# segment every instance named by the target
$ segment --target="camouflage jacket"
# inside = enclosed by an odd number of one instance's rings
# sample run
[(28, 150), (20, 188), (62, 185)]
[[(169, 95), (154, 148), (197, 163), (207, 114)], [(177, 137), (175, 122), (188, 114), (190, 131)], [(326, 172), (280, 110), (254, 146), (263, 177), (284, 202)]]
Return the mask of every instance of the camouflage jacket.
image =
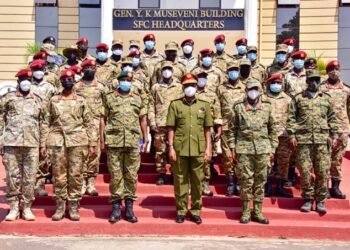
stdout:
[[(180, 83), (182, 77), (186, 72), (186, 67), (183, 63), (176, 61), (174, 62), (173, 63), (173, 77), (176, 78)], [(150, 86), (152, 89), (153, 84), (160, 82), (162, 78), (162, 76), (161, 63), (164, 61), (160, 61), (155, 65), (153, 74), (151, 80), (151, 86)]]
[(209, 75), (207, 75), (207, 80), (206, 87), (208, 90), (213, 92), (216, 93), (216, 91), (219, 85), (222, 84), (223, 80), (223, 73), (218, 67), (214, 66), (212, 66), (208, 69), (204, 69), (204, 68), (200, 66), (196, 66), (191, 72), (193, 75), (197, 75), (200, 72), (205, 72)]
[(306, 79), (306, 71), (304, 70), (301, 71), (300, 75), (298, 75), (292, 70), (290, 70), (290, 71), (286, 73), (284, 77), (285, 91), (290, 97), (292, 97), (297, 94), (303, 91), (307, 88)]
[(154, 72), (155, 65), (159, 62), (163, 60), (164, 60), (164, 56), (158, 52), (156, 51), (151, 55), (148, 54), (144, 51), (142, 51), (140, 57), (142, 64), (144, 64), (146, 69), (148, 70), (148, 74), (150, 77), (153, 76)]
[(256, 63), (251, 69), (251, 76), (256, 79), (259, 80), (264, 86), (264, 83), (267, 78), (266, 73), (266, 67), (259, 63)]
[(213, 59), (213, 65), (214, 65), (220, 69), (223, 71), (221, 72), (226, 72), (227, 70), (227, 64), (230, 62), (234, 61), (233, 57), (229, 55), (225, 52), (224, 52), (220, 55), (217, 53), (214, 54)]
[(7, 94), (1, 99), (0, 106), (0, 144), (7, 146), (34, 147), (39, 147), (40, 139), (40, 122), (43, 117), (43, 111), (44, 107), (41, 98), (31, 91), (27, 96), (23, 96), (19, 91), (15, 92), (11, 92)]
[(179, 62), (180, 62), (186, 66), (186, 73), (189, 72), (191, 72), (198, 64), (198, 57), (194, 56), (193, 56), (190, 58), (188, 58), (183, 55), (179, 57)]
[(197, 91), (197, 92), (196, 96), (198, 100), (201, 100), (209, 103), (210, 105), (211, 114), (213, 119), (214, 125), (222, 125), (223, 121), (222, 120), (221, 111), (220, 102), (216, 93), (210, 91), (206, 89), (205, 89), (200, 92)]
[(100, 64), (96, 59), (96, 72), (95, 74), (96, 80), (103, 84), (105, 87), (109, 87), (111, 86), (114, 79), (116, 79), (118, 74), (119, 74), (120, 70), (119, 68), (111, 63), (111, 59), (107, 59), (107, 60), (104, 64)]
[(30, 87), (32, 91), (41, 97), (44, 102), (48, 102), (52, 96), (56, 94), (57, 90), (53, 85), (43, 80), (39, 83), (32, 82), (31, 86)]
[(289, 60), (288, 62), (285, 66), (281, 67), (277, 62), (273, 63), (269, 66), (268, 66), (266, 70), (267, 74), (267, 77), (269, 77), (273, 74), (282, 74), (284, 75), (292, 69), (293, 67), (292, 63)]

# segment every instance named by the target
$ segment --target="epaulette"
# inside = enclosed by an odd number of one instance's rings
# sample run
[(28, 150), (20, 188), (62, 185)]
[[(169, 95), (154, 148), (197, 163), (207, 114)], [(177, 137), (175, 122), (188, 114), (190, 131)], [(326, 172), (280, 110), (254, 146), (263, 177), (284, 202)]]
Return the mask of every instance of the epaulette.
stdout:
[(271, 102), (267, 97), (267, 96), (263, 94), (262, 96), (261, 94), (261, 102), (267, 103), (271, 104)]

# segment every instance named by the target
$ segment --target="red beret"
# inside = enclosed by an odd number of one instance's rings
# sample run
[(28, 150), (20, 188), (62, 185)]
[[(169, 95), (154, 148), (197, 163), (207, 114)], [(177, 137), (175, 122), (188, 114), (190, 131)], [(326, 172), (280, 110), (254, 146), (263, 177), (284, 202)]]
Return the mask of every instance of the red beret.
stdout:
[(294, 52), (291, 56), (291, 58), (296, 59), (305, 59), (307, 57), (307, 53), (303, 51), (299, 50), (301, 51), (298, 51)]
[(87, 59), (83, 61), (80, 66), (82, 67), (80, 68), (84, 68), (90, 66), (95, 66), (96, 64), (95, 60), (91, 59)]
[(71, 71), (74, 71), (75, 74), (77, 74), (81, 73), (81, 69), (82, 71), (81, 67), (80, 67), (76, 65), (72, 66), (67, 69), (73, 70)]
[(339, 68), (340, 66), (340, 64), (338, 60), (333, 60), (329, 62), (328, 62), (326, 66), (326, 71), (327, 71), (331, 70), (335, 68)]
[(38, 60), (34, 60), (30, 65), (30, 68), (33, 69), (40, 68), (40, 69), (45, 67), (45, 61), (40, 59), (36, 59)]
[(60, 78), (72, 77), (76, 74), (75, 73), (74, 71), (70, 69), (65, 69), (67, 70), (62, 71), (60, 75)]
[(242, 38), (236, 41), (236, 45), (241, 45), (242, 44), (247, 45), (248, 41), (246, 38)]
[(194, 45), (194, 41), (191, 39), (187, 39), (185, 40), (181, 43), (181, 47), (186, 46), (184, 45), (188, 44), (192, 46)]
[(187, 73), (182, 77), (181, 82), (184, 85), (189, 84), (193, 84), (193, 83), (197, 84), (197, 77), (191, 74), (191, 73)]
[(141, 55), (141, 54), (139, 50), (134, 50), (136, 51), (131, 51), (128, 55), (128, 57), (132, 57)]
[(19, 70), (16, 74), (15, 77), (31, 77), (32, 75), (32, 71), (29, 69), (23, 69)]
[(144, 43), (146, 41), (152, 40), (153, 41), (155, 41), (155, 35), (153, 34), (146, 34), (143, 39)]
[(283, 76), (282, 74), (274, 74), (270, 76), (271, 77), (266, 80), (269, 82), (274, 81), (278, 81), (282, 82)]
[(225, 40), (225, 35), (221, 34), (217, 35), (214, 39), (215, 44), (216, 43), (220, 42), (224, 42)]
[(100, 43), (96, 45), (96, 49), (105, 50), (103, 51), (108, 51), (109, 50), (109, 46), (107, 44), (103, 43)]
[(292, 38), (288, 38), (286, 39), (281, 43), (288, 45), (294, 45), (296, 43), (296, 39)]
[(47, 55), (48, 54), (44, 51), (39, 51), (41, 52), (37, 52), (37, 53), (33, 55), (33, 60), (41, 59), (45, 59)]
[(81, 43), (88, 43), (88, 39), (86, 38), (80, 38), (76, 43), (77, 45)]
[(214, 54), (213, 50), (212, 50), (208, 48), (204, 48), (206, 49), (202, 49), (200, 52), (201, 56), (208, 55), (213, 55)]

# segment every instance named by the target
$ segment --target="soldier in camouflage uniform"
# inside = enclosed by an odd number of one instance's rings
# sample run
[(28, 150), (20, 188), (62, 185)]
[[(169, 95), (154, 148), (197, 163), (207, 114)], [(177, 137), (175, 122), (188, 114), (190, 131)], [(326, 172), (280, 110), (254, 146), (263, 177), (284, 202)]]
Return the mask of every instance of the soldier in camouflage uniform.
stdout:
[(99, 43), (101, 44), (96, 45), (96, 55), (97, 53), (96, 64), (97, 69), (95, 75), (97, 80), (105, 86), (105, 87), (110, 88), (112, 85), (113, 80), (114, 80), (120, 71), (120, 69), (115, 65), (111, 63), (111, 59), (107, 57), (109, 48), (107, 44), (103, 43)]
[(129, 40), (129, 53), (135, 51), (140, 51), (140, 41), (138, 40)]
[[(252, 75), (251, 61), (247, 58), (241, 58), (243, 59), (239, 60), (240, 72), (239, 80), (245, 85), (247, 84), (247, 82), (253, 78), (255, 79)], [(258, 79), (257, 80), (262, 84)]]
[(133, 203), (137, 198), (136, 193), (137, 177), (137, 173), (140, 166), (140, 156), (138, 146), (139, 139), (143, 139), (141, 151), (145, 152), (147, 145), (147, 108), (142, 98), (138, 95), (132, 92), (132, 73), (128, 72), (122, 71), (118, 77), (119, 84), (116, 90), (111, 91), (105, 95), (104, 106), (106, 122), (106, 127), (104, 124), (104, 119), (101, 119), (101, 127), (104, 130), (105, 138), (101, 134), (101, 147), (107, 146), (107, 162), (109, 171), (111, 175), (110, 186), (111, 195), (110, 200), (113, 204), (113, 211), (109, 219), (112, 224), (120, 220), (121, 216), (120, 206), (122, 200), (125, 200), (126, 216), (126, 220), (133, 223), (137, 222), (137, 218), (134, 214), (133, 209)]
[(60, 68), (58, 64), (56, 64), (56, 62), (52, 55), (53, 54), (52, 52), (40, 51), (33, 56), (33, 60), (31, 62), (35, 61), (40, 59), (45, 61), (45, 67), (43, 81), (47, 82), (51, 84), (56, 88), (60, 85), (59, 78), (59, 74)]
[(233, 55), (233, 59), (238, 61), (246, 57), (247, 49), (248, 40), (246, 38), (242, 38), (238, 40), (237, 40), (235, 44), (238, 53)]
[(150, 76), (148, 75), (148, 71), (146, 68), (145, 64), (142, 62), (141, 61), (140, 57), (141, 53), (137, 50), (133, 51), (131, 51), (128, 56), (128, 57), (132, 58), (132, 64), (134, 76), (135, 79), (139, 79), (142, 83), (143, 81), (144, 88), (146, 93), (149, 93), (150, 89)]
[(304, 68), (304, 63), (307, 56), (307, 54), (303, 51), (298, 51), (294, 53), (291, 56), (293, 67), (290, 71), (285, 74), (285, 92), (291, 97), (301, 92), (306, 89), (307, 85), (306, 82), (306, 71)]
[(194, 41), (191, 39), (185, 39), (181, 44), (181, 46), (183, 53), (184, 54), (179, 57), (179, 62), (183, 63), (186, 67), (186, 72), (191, 72), (198, 64), (198, 58), (197, 56), (193, 56)]
[(63, 71), (71, 67), (72, 66), (78, 66), (82, 63), (78, 60), (81, 56), (81, 51), (75, 46), (77, 45), (73, 45), (69, 47), (68, 47), (63, 50), (63, 54), (67, 59), (67, 60), (64, 64), (60, 66), (60, 71)]
[(247, 57), (251, 62), (251, 76), (261, 82), (264, 88), (264, 83), (266, 79), (266, 68), (262, 64), (258, 62), (257, 58), (257, 54), (258, 50), (256, 46), (248, 46), (247, 49)]
[[(278, 133), (278, 138), (279, 142), (276, 151), (276, 159), (278, 174), (277, 179), (278, 179), (276, 192), (276, 196), (291, 198), (294, 196), (292, 194), (284, 190), (284, 186), (288, 178), (288, 174), (290, 158), (292, 153), (289, 144), (289, 140), (288, 135), (286, 129), (286, 125), (288, 117), (289, 106), (291, 101), (291, 99), (287, 94), (283, 92), (283, 74), (273, 74), (267, 81), (266, 98), (272, 105), (272, 112), (275, 119)], [(268, 181), (269, 185), (265, 188), (265, 192), (266, 196), (271, 196), (272, 192), (272, 176), (268, 176)], [(272, 175), (271, 168), (268, 172), (268, 174)]]
[[(233, 168), (236, 163), (232, 158), (231, 151), (228, 144), (227, 132), (228, 130), (228, 123), (231, 117), (232, 112), (232, 108), (235, 103), (243, 99), (246, 95), (245, 89), (245, 85), (239, 80), (239, 65), (238, 61), (231, 61), (227, 66), (227, 71), (228, 79), (223, 84), (219, 86), (217, 93), (220, 103), (221, 109), (221, 113), (223, 120), (223, 126), (222, 128), (223, 132), (221, 140), (222, 158), (223, 156), (222, 165), (223, 163), (224, 172), (227, 178), (227, 188), (226, 195), (229, 196), (239, 193), (237, 189), (235, 183), (236, 183), (239, 190), (238, 180), (237, 182), (239, 172), (238, 174), (237, 168)], [(233, 180), (236, 175), (236, 181)]]
[(156, 183), (158, 185), (162, 185), (167, 182), (166, 175), (166, 168), (168, 152), (167, 141), (167, 134), (166, 119), (168, 111), (169, 106), (171, 101), (179, 98), (183, 96), (182, 85), (178, 82), (177, 78), (173, 77), (173, 63), (169, 61), (162, 61), (162, 78), (160, 82), (152, 86), (150, 102), (149, 101), (148, 115), (149, 123), (154, 136), (154, 141), (156, 165), (156, 171), (160, 174), (159, 178)]
[[(251, 220), (264, 224), (269, 224), (269, 220), (262, 215), (262, 205), (264, 194), (264, 187), (270, 162), (273, 161), (274, 153), (278, 143), (276, 124), (273, 116), (271, 103), (264, 96), (260, 96), (261, 92), (260, 84), (256, 79), (252, 79), (247, 82), (246, 88), (247, 96), (243, 101), (234, 104), (232, 118), (229, 125), (228, 138), (229, 147), (230, 147), (233, 160), (237, 159), (237, 167), (240, 172), (241, 191), (240, 196), (243, 207), (242, 216), (239, 222), (245, 224)], [(250, 206), (250, 200), (253, 200), (254, 208), (251, 219)]]
[[(327, 93), (320, 91), (320, 75), (318, 71), (314, 70), (307, 73), (307, 89), (293, 97), (290, 107), (287, 125), (287, 130), (290, 140), (290, 144), (293, 150), (296, 149), (296, 164), (299, 169), (301, 177), (301, 184), (302, 196), (305, 202), (301, 208), (301, 212), (310, 212), (312, 208), (314, 199), (316, 201), (316, 210), (320, 213), (326, 213), (325, 202), (328, 193), (327, 184), (327, 174), (329, 170), (330, 162), (331, 146), (336, 149), (338, 134), (338, 126), (337, 119), (331, 101), (331, 96)], [(312, 184), (312, 168), (314, 169), (315, 177), (315, 185)]]
[(92, 55), (88, 53), (88, 47), (89, 49), (88, 43), (89, 43), (87, 38), (80, 38), (76, 43), (76, 44), (78, 48), (81, 52), (79, 60), (82, 62), (87, 59), (91, 59), (95, 60), (95, 59)]
[(330, 176), (332, 184), (330, 191), (330, 195), (332, 198), (343, 199), (347, 197), (343, 194), (339, 188), (340, 183), (342, 179), (342, 160), (346, 150), (348, 141), (348, 137), (350, 126), (349, 127), (350, 97), (350, 88), (349, 84), (343, 82), (340, 77), (340, 65), (339, 61), (333, 60), (328, 63), (326, 67), (328, 79), (321, 83), (321, 90), (331, 96), (331, 100), (334, 106), (336, 117), (339, 123), (339, 130), (338, 147), (332, 150), (331, 159)]
[(287, 58), (287, 49), (288, 51), (287, 45), (283, 44), (278, 44), (276, 47), (276, 57), (274, 61), (271, 65), (267, 67), (267, 77), (269, 77), (273, 74), (282, 74), (284, 75), (293, 68), (293, 66), (289, 60)]
[(146, 34), (143, 39), (144, 45), (145, 43), (145, 48), (142, 52), (140, 57), (141, 61), (145, 64), (148, 71), (148, 76), (153, 76), (154, 72), (154, 68), (156, 64), (164, 59), (164, 56), (158, 52), (155, 48), (155, 43), (156, 45), (154, 34)]
[(288, 45), (287, 46), (287, 56), (288, 60), (291, 59), (291, 55), (295, 52), (296, 39), (292, 38), (288, 38), (284, 40), (283, 40), (282, 44)]
[(123, 52), (123, 42), (121, 40), (117, 39), (118, 40), (114, 40), (113, 39), (111, 48), (112, 54), (110, 57), (111, 64), (116, 65), (114, 66), (119, 67), (121, 60)]
[(95, 132), (98, 136), (98, 142), (96, 148), (96, 152), (93, 157), (90, 157), (84, 164), (83, 174), (82, 195), (86, 193), (89, 195), (95, 196), (99, 195), (95, 187), (95, 179), (99, 172), (99, 164), (101, 152), (99, 142), (99, 131), (100, 119), (103, 115), (103, 97), (105, 88), (102, 84), (95, 79), (96, 68), (96, 64), (95, 60), (86, 59), (81, 65), (83, 72), (83, 78), (79, 82), (75, 84), (74, 89), (75, 93), (79, 95), (84, 97), (91, 112), (93, 117), (92, 121), (94, 126)]
[(222, 70), (222, 72), (226, 72), (227, 70), (227, 64), (233, 61), (234, 59), (229, 55), (225, 52), (225, 44), (226, 46), (225, 36), (222, 34), (218, 35), (217, 35), (214, 40), (214, 44), (216, 49), (216, 53), (213, 56), (213, 64)]
[(2, 99), (0, 105), (0, 152), (6, 172), (6, 178), (7, 186), (6, 199), (10, 207), (9, 213), (4, 220), (9, 221), (15, 221), (19, 216), (19, 210), (20, 202), (23, 201), (23, 210), (22, 215), (25, 220), (36, 220), (31, 210), (31, 205), (35, 198), (34, 191), (39, 160), (39, 143), (40, 133), (39, 125), (42, 118), (43, 107), (42, 102), (40, 97), (30, 90), (31, 81), (25, 80), (30, 77), (32, 72), (26, 69), (19, 71), (16, 75), (18, 78), (18, 87), (16, 92), (8, 92)]
[(61, 73), (60, 78), (63, 88), (62, 93), (51, 98), (48, 104), (41, 127), (40, 152), (43, 157), (49, 154), (52, 166), (53, 182), (53, 198), (56, 203), (56, 210), (51, 219), (55, 221), (61, 220), (65, 214), (66, 201), (68, 200), (69, 212), (70, 219), (76, 221), (80, 220), (78, 209), (80, 200), (82, 196), (81, 191), (82, 190), (83, 170), (84, 163), (87, 159), (95, 154), (95, 148), (97, 144), (97, 136), (95, 127), (94, 127), (92, 114), (84, 97), (75, 94), (72, 90), (74, 83), (74, 72), (68, 69)]
[[(198, 82), (197, 85), (197, 91), (196, 98), (209, 103), (211, 112), (212, 118), (214, 122), (214, 126), (212, 130), (212, 143), (213, 145), (212, 156), (216, 154), (216, 144), (220, 140), (222, 133), (222, 121), (220, 103), (217, 94), (213, 92), (206, 89), (206, 84), (208, 80), (207, 77), (207, 73), (203, 71), (204, 72), (198, 72), (197, 77)], [(209, 183), (211, 176), (211, 168), (213, 169), (214, 159), (209, 163), (204, 164), (204, 180), (202, 183), (202, 194), (208, 196), (213, 196), (213, 192), (210, 190)]]

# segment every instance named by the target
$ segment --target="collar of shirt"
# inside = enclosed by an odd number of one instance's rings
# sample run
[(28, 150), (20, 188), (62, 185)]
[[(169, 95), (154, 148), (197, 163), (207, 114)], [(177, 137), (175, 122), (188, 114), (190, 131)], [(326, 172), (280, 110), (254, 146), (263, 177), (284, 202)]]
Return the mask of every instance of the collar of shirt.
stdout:
[(258, 100), (258, 102), (253, 105), (252, 105), (249, 103), (247, 98), (246, 97), (244, 104), (245, 102), (245, 108), (247, 111), (254, 110), (263, 110), (263, 106), (261, 100), (261, 95)]
[(197, 102), (197, 98), (194, 98), (192, 102), (188, 102), (185, 96), (182, 100), (183, 100), (183, 103), (189, 106), (190, 106)]

